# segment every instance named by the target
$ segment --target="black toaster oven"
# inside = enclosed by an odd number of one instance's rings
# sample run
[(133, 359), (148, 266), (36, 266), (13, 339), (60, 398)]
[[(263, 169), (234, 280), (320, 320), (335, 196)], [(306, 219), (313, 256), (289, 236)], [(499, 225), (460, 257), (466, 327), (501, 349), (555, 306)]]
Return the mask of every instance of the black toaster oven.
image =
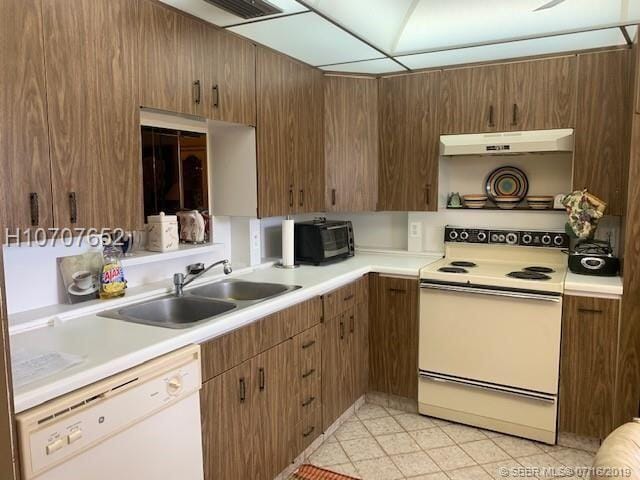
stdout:
[(331, 221), (321, 218), (312, 221), (295, 223), (294, 230), (294, 249), (296, 262), (318, 265), (354, 256), (354, 240), (352, 224), (350, 221)]

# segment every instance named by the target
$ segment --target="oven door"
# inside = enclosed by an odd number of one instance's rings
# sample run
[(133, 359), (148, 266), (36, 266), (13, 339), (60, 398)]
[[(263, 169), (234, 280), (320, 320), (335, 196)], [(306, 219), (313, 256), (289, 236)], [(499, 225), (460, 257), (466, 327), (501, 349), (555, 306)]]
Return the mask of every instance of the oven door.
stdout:
[(325, 260), (335, 257), (349, 255), (351, 251), (351, 232), (348, 223), (327, 227), (322, 229), (321, 234)]
[(557, 394), (561, 330), (562, 297), (554, 294), (530, 293), (431, 283), (423, 280), (421, 284), (420, 307), (419, 369), (423, 372), (493, 385), (544, 393), (553, 395)]

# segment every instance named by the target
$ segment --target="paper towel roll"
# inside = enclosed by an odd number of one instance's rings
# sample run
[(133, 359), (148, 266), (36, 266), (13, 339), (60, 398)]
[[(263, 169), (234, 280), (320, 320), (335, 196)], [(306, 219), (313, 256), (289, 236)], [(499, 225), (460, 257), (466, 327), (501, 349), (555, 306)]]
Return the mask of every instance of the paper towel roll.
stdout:
[(284, 219), (282, 222), (282, 265), (286, 267), (290, 267), (294, 265), (294, 220), (290, 219)]

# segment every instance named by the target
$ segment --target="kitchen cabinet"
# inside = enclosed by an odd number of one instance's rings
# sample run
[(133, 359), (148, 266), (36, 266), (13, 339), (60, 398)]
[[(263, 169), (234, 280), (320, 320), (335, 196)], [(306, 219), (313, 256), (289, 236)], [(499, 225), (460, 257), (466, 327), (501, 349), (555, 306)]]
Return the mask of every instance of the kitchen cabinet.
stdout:
[(217, 28), (207, 26), (206, 31), (206, 47), (204, 55), (205, 67), (205, 84), (203, 88), (203, 97), (205, 116), (212, 119), (255, 126), (256, 122), (256, 76), (256, 47), (248, 41), (236, 35)]
[(440, 134), (446, 134), (476, 133), (501, 131), (504, 103), (504, 65), (490, 65), (443, 70), (442, 74), (442, 82), (440, 94)]
[(257, 133), (258, 208), (260, 218), (323, 210), (324, 188), (324, 165), (322, 155), (322, 73), (280, 54), (261, 48), (258, 50), (256, 71), (257, 79)]
[(369, 329), (370, 372), (369, 379), (370, 390), (396, 395), (417, 400), (418, 380), (418, 331), (419, 327), (418, 304), (418, 279), (393, 277), (373, 274), (370, 279), (371, 285), (369, 303), (370, 318)]
[(139, 23), (138, 1), (122, 0), (52, 0), (43, 3), (43, 31), (47, 89), (47, 114), (50, 139), (51, 177), (55, 226), (60, 227), (79, 227), (136, 229), (142, 224), (142, 207), (138, 86), (139, 78), (135, 47)]
[(635, 69), (635, 83), (634, 87), (635, 93), (635, 113), (640, 114), (640, 47), (637, 38), (632, 51), (633, 52)]
[(377, 80), (373, 78), (336, 76), (327, 76), (324, 80), (324, 143), (326, 194), (325, 199), (326, 210), (333, 212), (347, 212), (372, 211), (376, 210), (379, 148), (378, 123), (378, 97)]
[(501, 130), (508, 131), (536, 130), (566, 128), (575, 127), (575, 114), (577, 78), (577, 60), (575, 55), (555, 58), (509, 63), (504, 66), (505, 74), (505, 99)]
[(629, 97), (630, 87), (630, 50), (616, 50), (583, 54), (578, 55), (578, 91), (573, 169), (573, 189), (586, 189), (609, 204), (606, 213), (610, 215), (620, 215), (624, 213), (627, 192), (620, 179), (624, 178), (628, 163), (629, 129), (629, 120), (631, 116)]
[(567, 432), (604, 439), (613, 429), (614, 400), (617, 356), (620, 300), (588, 297), (565, 296), (563, 307), (559, 408), (559, 427), (561, 432)]
[(0, 213), (0, 226), (12, 230), (33, 227), (49, 228), (53, 226), (53, 211), (52, 204), (46, 94), (42, 15), (42, 2), (38, 0), (8, 0), (0, 2), (0, 56), (3, 60), (3, 67), (0, 72), (0, 112), (0, 155), (3, 160), (3, 172), (0, 178), (0, 195), (3, 207)]
[(140, 0), (141, 13), (140, 17), (139, 42), (140, 46), (139, 59), (141, 76), (140, 91), (141, 106), (179, 113), (197, 115), (203, 113), (204, 54), (206, 41), (205, 25), (194, 18), (183, 15), (172, 9), (150, 0)]
[(437, 72), (421, 73), (383, 78), (379, 80), (380, 124), (380, 152), (378, 202), (378, 210), (399, 211), (437, 211), (438, 166), (439, 158), (439, 120), (438, 103), (441, 73)]

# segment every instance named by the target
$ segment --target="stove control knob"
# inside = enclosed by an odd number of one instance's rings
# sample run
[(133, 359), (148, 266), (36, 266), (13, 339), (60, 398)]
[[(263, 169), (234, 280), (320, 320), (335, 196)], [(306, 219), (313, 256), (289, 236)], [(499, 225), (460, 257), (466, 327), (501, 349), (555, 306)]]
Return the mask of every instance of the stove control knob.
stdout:
[(458, 237), (458, 232), (454, 230), (451, 230), (449, 233), (449, 239), (452, 240), (456, 240)]
[(504, 243), (506, 238), (504, 234), (500, 234), (498, 237), (499, 242), (503, 243), (503, 241)]
[(461, 240), (466, 241), (469, 237), (469, 233), (465, 231), (464, 231), (460, 233), (460, 238)]
[(522, 237), (522, 242), (527, 245), (532, 243), (532, 236), (529, 234), (524, 234)]
[(507, 244), (511, 245), (515, 245), (517, 243), (518, 239), (518, 237), (516, 233), (511, 232), (506, 235), (506, 240)]
[(499, 235), (495, 233), (491, 235), (491, 242), (497, 243), (499, 240)]
[(479, 232), (477, 235), (477, 237), (478, 241), (483, 242), (487, 239), (487, 234), (484, 232)]
[(541, 241), (543, 245), (550, 245), (552, 240), (550, 235), (546, 234), (541, 237)]
[(553, 240), (553, 243), (557, 246), (559, 247), (563, 245), (564, 241), (564, 239), (562, 235), (556, 235)]

